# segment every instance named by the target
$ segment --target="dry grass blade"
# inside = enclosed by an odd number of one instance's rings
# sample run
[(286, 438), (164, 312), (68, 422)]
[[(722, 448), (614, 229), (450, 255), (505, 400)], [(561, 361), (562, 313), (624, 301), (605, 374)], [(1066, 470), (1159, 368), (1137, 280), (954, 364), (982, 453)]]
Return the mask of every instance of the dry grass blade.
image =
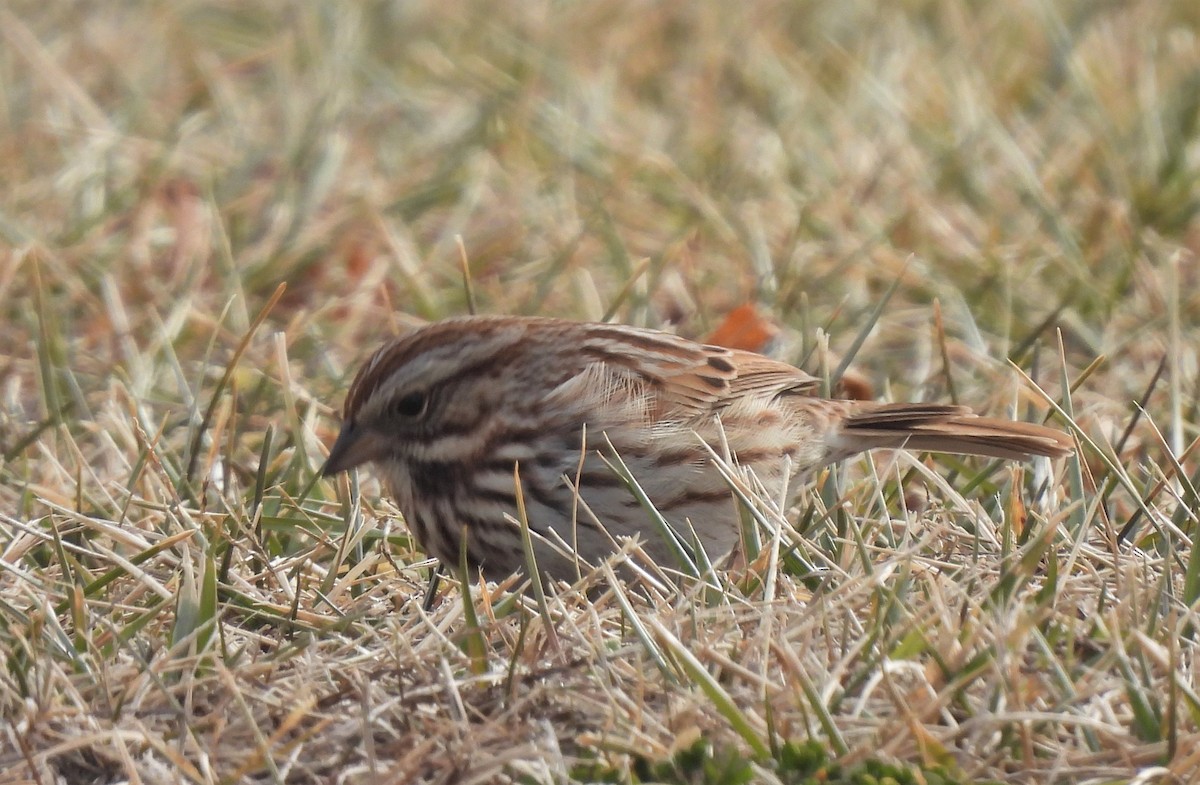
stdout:
[(524, 490), (521, 482), (519, 464), (513, 464), (513, 480), (516, 498), (518, 517), (516, 523), (520, 528), (521, 540), (525, 563), (531, 585), (544, 628), (552, 649), (556, 653), (561, 651), (555, 628), (554, 619), (550, 613), (543, 582), (543, 576), (537, 565), (530, 527), (524, 499)]
[(872, 311), (863, 321), (854, 339), (842, 357), (837, 367), (829, 377), (830, 384), (836, 388), (837, 384), (856, 357), (869, 335), (873, 331), (887, 308), (889, 303), (903, 281), (904, 275), (912, 261), (911, 256), (905, 263), (891, 284), (885, 291), (875, 304)]

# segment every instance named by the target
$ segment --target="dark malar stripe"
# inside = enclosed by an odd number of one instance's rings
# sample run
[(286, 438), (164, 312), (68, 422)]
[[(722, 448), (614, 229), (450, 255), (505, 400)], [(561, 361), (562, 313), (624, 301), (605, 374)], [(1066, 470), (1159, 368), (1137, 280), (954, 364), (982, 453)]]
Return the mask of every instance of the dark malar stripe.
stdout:
[(407, 469), (417, 497), (452, 497), (458, 495), (466, 485), (470, 478), (470, 470), (460, 461), (450, 460), (446, 461), (408, 461)]

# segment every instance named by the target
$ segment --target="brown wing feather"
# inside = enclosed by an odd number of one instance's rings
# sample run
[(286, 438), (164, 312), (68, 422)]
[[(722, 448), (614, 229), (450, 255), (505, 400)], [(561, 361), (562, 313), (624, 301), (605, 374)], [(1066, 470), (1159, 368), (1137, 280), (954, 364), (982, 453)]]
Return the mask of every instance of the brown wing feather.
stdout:
[(664, 416), (695, 417), (721, 410), (731, 402), (746, 396), (760, 395), (770, 398), (787, 391), (813, 393), (817, 388), (817, 380), (797, 368), (753, 353), (698, 343), (665, 333), (618, 325), (589, 325), (579, 338), (578, 346), (580, 353), (610, 368), (626, 368), (652, 385), (658, 393)]
[(705, 345), (702, 356), (668, 369), (659, 377), (664, 397), (672, 404), (686, 410), (690, 414), (702, 414), (720, 410), (732, 402), (745, 396), (769, 399), (785, 393), (812, 395), (817, 391), (820, 381), (794, 366), (752, 353)]

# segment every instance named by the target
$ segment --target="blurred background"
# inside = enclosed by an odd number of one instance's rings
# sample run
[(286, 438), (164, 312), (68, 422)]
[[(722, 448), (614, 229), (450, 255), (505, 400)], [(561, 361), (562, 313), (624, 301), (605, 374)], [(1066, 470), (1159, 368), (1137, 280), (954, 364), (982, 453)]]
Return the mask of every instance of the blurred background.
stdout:
[[(807, 339), (820, 327), (844, 348), (897, 278), (901, 285), (862, 356), (908, 384), (930, 383), (933, 300), (938, 300), (954, 360), (1001, 359), (1064, 328), (1072, 363), (1085, 365), (1099, 354), (1119, 355), (1147, 374), (1160, 359), (1164, 299), (1192, 296), (1197, 235), (1200, 93), (1199, 9), (1191, 2), (977, 4), (966, 2), (614, 2), (117, 3), (11, 3), (3, 10), (0, 67), (0, 237), (6, 246), (0, 288), (10, 339), (6, 409), (36, 416), (29, 350), (40, 330), (85, 377), (128, 362), (120, 340), (144, 349), (168, 328), (175, 352), (186, 356), (212, 340), (211, 316), (237, 331), (281, 281), (289, 289), (272, 316), (295, 354), (340, 367), (361, 355), (400, 313), (430, 320), (467, 311), (461, 259), (466, 254), (479, 311), (621, 318), (702, 335), (736, 304), (753, 303)], [(323, 401), (334, 392), (318, 364), (302, 368)]]

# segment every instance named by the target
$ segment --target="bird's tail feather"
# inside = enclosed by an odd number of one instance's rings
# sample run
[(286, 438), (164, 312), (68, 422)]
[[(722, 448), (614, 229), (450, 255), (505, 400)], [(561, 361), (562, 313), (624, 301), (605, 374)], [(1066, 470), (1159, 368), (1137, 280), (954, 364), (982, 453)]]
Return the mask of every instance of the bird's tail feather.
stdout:
[(982, 417), (963, 407), (944, 405), (910, 404), (857, 404), (831, 439), (830, 445), (833, 461), (867, 450), (881, 448), (901, 448), (909, 450), (975, 455), (1023, 461), (1036, 456), (1060, 457), (1074, 452), (1074, 444), (1069, 435), (1059, 430), (1031, 423)]

